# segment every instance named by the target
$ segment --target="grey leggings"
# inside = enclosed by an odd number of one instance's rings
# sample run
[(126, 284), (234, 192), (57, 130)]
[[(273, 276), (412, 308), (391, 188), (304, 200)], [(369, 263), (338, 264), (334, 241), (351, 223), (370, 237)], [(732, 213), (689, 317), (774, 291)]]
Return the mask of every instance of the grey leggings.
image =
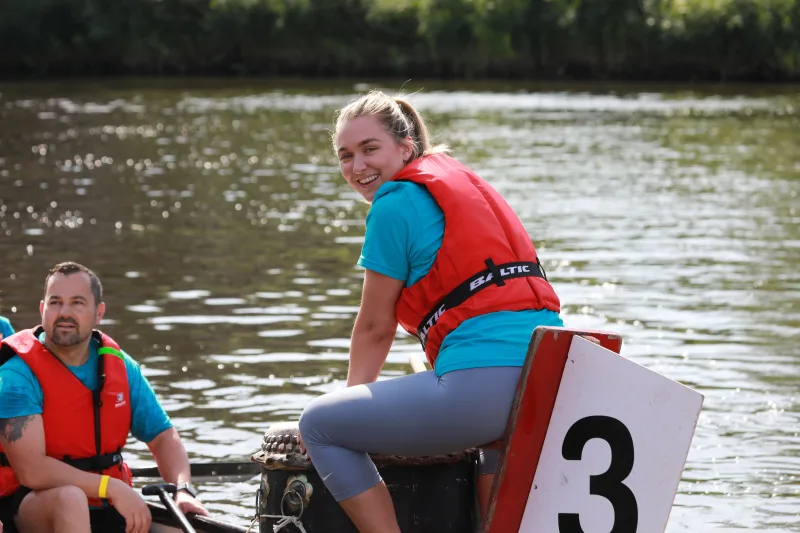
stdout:
[[(382, 481), (367, 452), (413, 456), (449, 453), (488, 443), (503, 437), (522, 367), (491, 367), (451, 371), (438, 378), (432, 370), (335, 391), (312, 400), (303, 411), (299, 423), (301, 436), (316, 469), (328, 489), (337, 501), (354, 497)], [(493, 473), (499, 453), (482, 450), (480, 473)]]

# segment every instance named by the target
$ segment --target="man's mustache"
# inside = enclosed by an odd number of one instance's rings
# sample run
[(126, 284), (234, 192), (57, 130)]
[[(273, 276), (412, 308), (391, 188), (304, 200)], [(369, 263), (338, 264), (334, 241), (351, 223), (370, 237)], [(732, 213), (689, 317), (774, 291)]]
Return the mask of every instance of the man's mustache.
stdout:
[(62, 320), (57, 320), (53, 326), (57, 326), (63, 324), (69, 324), (78, 327), (78, 326), (77, 322), (72, 319), (60, 319)]

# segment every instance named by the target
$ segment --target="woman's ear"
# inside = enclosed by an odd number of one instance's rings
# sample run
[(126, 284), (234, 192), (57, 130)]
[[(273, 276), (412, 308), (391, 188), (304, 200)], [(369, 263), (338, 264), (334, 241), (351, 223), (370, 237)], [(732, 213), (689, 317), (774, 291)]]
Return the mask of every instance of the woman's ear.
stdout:
[(409, 135), (402, 144), (403, 148), (403, 159), (406, 164), (410, 162), (414, 155), (413, 144), (413, 140)]

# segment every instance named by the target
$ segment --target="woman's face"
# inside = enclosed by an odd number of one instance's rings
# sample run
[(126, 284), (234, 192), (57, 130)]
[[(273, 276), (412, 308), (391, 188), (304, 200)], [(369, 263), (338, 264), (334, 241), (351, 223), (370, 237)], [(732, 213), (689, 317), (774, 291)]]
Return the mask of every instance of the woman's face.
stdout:
[(340, 169), (344, 177), (353, 189), (364, 197), (370, 203), (381, 184), (391, 180), (404, 166), (411, 157), (413, 152), (410, 139), (399, 142), (387, 130), (376, 116), (362, 116), (348, 121), (341, 125), (335, 143)]

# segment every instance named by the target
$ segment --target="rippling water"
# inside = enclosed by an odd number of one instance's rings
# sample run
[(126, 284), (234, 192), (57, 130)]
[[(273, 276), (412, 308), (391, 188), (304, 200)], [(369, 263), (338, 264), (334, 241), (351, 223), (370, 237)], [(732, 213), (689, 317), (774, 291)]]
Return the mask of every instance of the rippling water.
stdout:
[[(333, 111), (364, 88), (353, 84), (269, 83), (208, 80), (133, 82), (14, 84), (0, 88), (0, 309), (19, 329), (36, 323), (45, 271), (58, 260), (75, 259), (96, 270), (104, 283), (109, 308), (104, 326), (139, 361), (184, 437), (192, 460), (243, 459), (259, 446), (263, 430), (274, 421), (295, 419), (310, 398), (343, 385), (346, 376), (348, 335), (358, 307), (362, 273), (356, 266), (367, 208), (338, 176), (329, 140)], [(702, 392), (706, 399), (667, 531), (800, 531), (800, 274), (800, 90), (794, 87), (474, 86), (470, 88), (429, 84), (411, 98), (427, 116), (435, 135), (500, 190), (524, 219), (563, 303), (565, 325), (621, 332), (624, 356)], [(252, 513), (256, 480), (202, 486), (211, 511), (242, 524)], [(383, 375), (389, 377), (408, 373), (407, 356), (419, 346), (400, 332)], [(133, 443), (132, 464), (150, 464), (145, 445)]]

